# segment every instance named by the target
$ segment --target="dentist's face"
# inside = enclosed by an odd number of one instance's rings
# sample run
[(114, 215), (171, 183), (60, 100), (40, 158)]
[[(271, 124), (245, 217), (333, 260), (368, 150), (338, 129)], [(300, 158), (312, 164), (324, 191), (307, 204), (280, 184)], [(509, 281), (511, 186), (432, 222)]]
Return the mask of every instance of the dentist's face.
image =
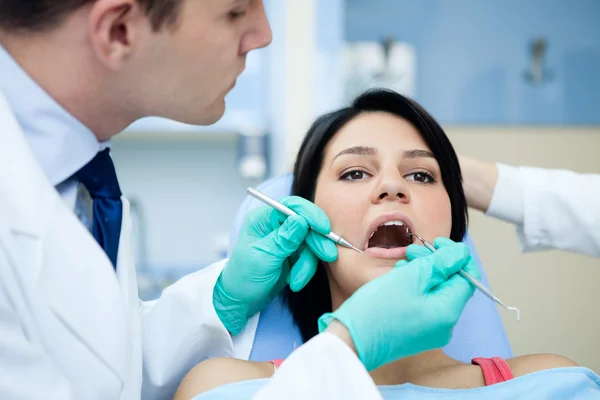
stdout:
[(315, 203), (324, 210), (330, 219), (333, 231), (341, 235), (356, 246), (364, 250), (363, 254), (338, 246), (339, 256), (337, 261), (329, 265), (328, 271), (334, 309), (362, 285), (390, 270), (398, 260), (405, 258), (407, 242), (404, 233), (407, 226), (422, 237), (430, 241), (439, 236), (449, 237), (452, 225), (450, 200), (442, 181), (439, 165), (417, 130), (407, 121), (392, 114), (381, 112), (373, 112), (360, 115), (349, 122), (333, 137), (326, 149), (316, 188)]
[(264, 9), (262, 0), (184, 0), (178, 20), (172, 28), (166, 28), (156, 33), (151, 34), (142, 50), (136, 54), (135, 67), (144, 87), (141, 91), (140, 101), (145, 105), (144, 114), (157, 115), (187, 123), (204, 125), (216, 122), (225, 112), (225, 97), (234, 86), (238, 77), (244, 71), (247, 53), (266, 46), (271, 42), (272, 34)]

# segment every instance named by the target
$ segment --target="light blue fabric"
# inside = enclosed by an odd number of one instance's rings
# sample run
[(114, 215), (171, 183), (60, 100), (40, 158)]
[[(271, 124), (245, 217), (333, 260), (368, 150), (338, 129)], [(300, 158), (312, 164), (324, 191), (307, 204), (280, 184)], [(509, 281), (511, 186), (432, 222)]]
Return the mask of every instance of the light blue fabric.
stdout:
[(108, 146), (108, 143), (101, 145), (93, 133), (84, 125), (70, 114), (36, 83), (0, 45), (0, 89), (6, 98), (16, 118), (35, 157), (40, 164), (50, 183), (55, 186), (69, 178), (77, 171), (86, 164), (102, 149)]
[[(497, 307), (486, 297), (478, 291), (468, 303), (457, 325), (454, 330), (451, 342), (443, 349), (448, 355), (463, 362), (470, 363), (471, 359), (478, 357), (494, 357), (511, 358), (513, 355)], [(281, 299), (277, 298), (261, 313), (252, 350), (250, 356), (250, 360), (257, 361), (266, 361), (274, 359), (285, 359), (294, 349), (303, 343), (301, 336), (293, 321), (288, 309), (281, 304)], [(270, 180), (261, 185), (257, 188), (276, 199), (289, 195), (293, 177), (290, 173)], [(248, 196), (239, 208), (232, 230), (229, 253), (233, 247), (246, 214), (251, 208), (264, 205)], [(463, 241), (471, 248), (473, 255), (482, 274), (482, 280), (485, 285), (490, 286), (472, 240), (468, 234)]]
[[(489, 386), (471, 389), (459, 390), (436, 389), (408, 384), (389, 386), (379, 386), (384, 400), (403, 400), (417, 398), (421, 400), (439, 399), (450, 400), (456, 399), (465, 400), (512, 400), (549, 399), (572, 400), (587, 400), (600, 399), (600, 377), (591, 370), (581, 367), (571, 367), (546, 370), (530, 374), (505, 382)], [(269, 379), (261, 379), (225, 385), (195, 397), (194, 400), (205, 400), (250, 399), (263, 386), (267, 383)], [(286, 398), (283, 392), (281, 398)]]

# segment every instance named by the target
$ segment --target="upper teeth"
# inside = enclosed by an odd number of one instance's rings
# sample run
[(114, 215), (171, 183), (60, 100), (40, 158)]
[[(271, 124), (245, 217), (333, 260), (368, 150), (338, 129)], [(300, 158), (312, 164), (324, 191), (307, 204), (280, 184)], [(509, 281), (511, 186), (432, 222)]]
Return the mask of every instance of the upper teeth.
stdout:
[(390, 221), (385, 223), (381, 226), (389, 226), (393, 225), (400, 226), (405, 224), (401, 221)]
[(401, 226), (405, 224), (401, 221), (388, 221), (381, 225), (372, 232), (369, 238), (369, 239), (372, 238), (372, 237), (379, 227), (384, 226)]

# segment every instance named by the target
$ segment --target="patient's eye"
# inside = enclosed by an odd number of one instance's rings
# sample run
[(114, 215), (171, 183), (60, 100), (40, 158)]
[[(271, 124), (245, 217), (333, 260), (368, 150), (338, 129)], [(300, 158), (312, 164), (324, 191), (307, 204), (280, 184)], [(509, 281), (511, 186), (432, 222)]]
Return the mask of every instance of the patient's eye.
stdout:
[(423, 171), (418, 171), (420, 172), (416, 172), (406, 175), (407, 180), (410, 180), (415, 181), (421, 183), (435, 183), (435, 179), (432, 175), (428, 173)]
[(340, 176), (340, 180), (345, 180), (354, 181), (366, 179), (366, 178), (371, 176), (371, 175), (361, 170), (352, 170), (347, 172)]

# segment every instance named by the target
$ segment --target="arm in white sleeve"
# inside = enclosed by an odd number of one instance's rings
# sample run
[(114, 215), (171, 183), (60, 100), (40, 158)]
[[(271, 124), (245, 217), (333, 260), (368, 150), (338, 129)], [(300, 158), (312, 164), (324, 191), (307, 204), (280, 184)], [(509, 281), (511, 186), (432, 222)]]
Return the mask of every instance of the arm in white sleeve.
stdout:
[(183, 278), (166, 289), (157, 301), (142, 303), (143, 382), (142, 391), (142, 398), (149, 399), (172, 398), (186, 373), (203, 360), (214, 357), (233, 357), (233, 345), (231, 336), (219, 319), (213, 307), (213, 288), (225, 263), (222, 261)]
[(343, 341), (336, 336), (326, 332), (318, 335), (296, 350), (288, 357), (265, 387), (253, 397), (253, 400), (272, 400), (277, 399), (300, 400), (311, 399), (315, 400), (350, 399), (382, 399), (381, 395), (369, 374), (358, 358)]
[(553, 170), (530, 167), (515, 167), (498, 164), (499, 179), (487, 214), (516, 224), (522, 252), (549, 249), (567, 250), (600, 257), (600, 175), (582, 174), (564, 170)]

